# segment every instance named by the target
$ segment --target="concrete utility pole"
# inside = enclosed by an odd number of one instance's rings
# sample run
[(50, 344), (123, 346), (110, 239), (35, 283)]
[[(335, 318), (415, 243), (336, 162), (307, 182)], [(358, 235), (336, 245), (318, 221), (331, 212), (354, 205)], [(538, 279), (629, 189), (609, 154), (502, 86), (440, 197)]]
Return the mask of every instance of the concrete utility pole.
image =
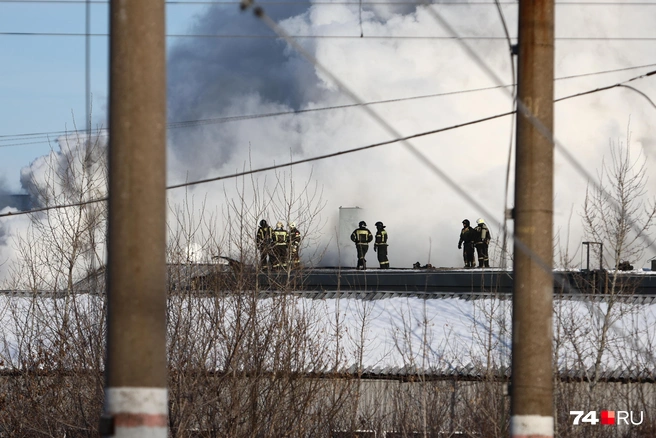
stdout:
[(165, 229), (166, 76), (165, 71), (165, 5), (163, 0), (110, 1), (110, 122), (109, 165), (108, 298), (108, 336), (104, 414), (101, 419), (100, 430), (102, 436), (167, 438), (166, 290)]
[(514, 223), (515, 240), (512, 345), (511, 438), (552, 438), (553, 434), (552, 334), (553, 256), (553, 143), (554, 7), (554, 0), (519, 0), (518, 105)]

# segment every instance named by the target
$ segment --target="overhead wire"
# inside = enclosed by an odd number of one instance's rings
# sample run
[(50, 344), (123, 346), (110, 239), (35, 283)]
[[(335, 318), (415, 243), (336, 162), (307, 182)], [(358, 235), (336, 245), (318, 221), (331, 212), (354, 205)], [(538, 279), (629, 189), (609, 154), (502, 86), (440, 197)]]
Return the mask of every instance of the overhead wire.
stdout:
[(656, 66), (656, 64), (647, 64), (639, 66), (631, 67), (627, 67), (596, 72), (594, 72), (572, 75), (559, 77), (554, 79), (556, 81), (568, 80), (571, 79), (580, 78), (602, 74), (614, 73), (624, 71), (632, 70), (642, 68), (650, 68)]
[[(463, 36), (459, 37), (434, 35), (369, 35), (365, 36), (355, 35), (291, 35), (290, 37), (297, 39), (306, 39), (317, 40), (321, 39), (344, 40), (350, 40), (354, 39), (363, 40), (433, 40), (456, 41), (461, 40), (484, 41), (501, 41), (505, 42), (506, 36)], [(166, 38), (197, 38), (230, 39), (265, 39), (269, 40), (281, 38), (275, 35), (241, 34), (166, 34)], [(0, 36), (39, 36), (62, 37), (109, 37), (109, 33), (94, 33), (88, 34), (84, 32), (21, 32), (1, 31)], [(642, 42), (647, 42), (656, 41), (656, 37), (556, 37), (555, 41), (612, 41), (625, 42), (629, 41)]]
[[(505, 213), (508, 208), (508, 203), (510, 176), (510, 168), (512, 160), (512, 153), (514, 140), (516, 117), (516, 111), (513, 115), (510, 128), (511, 130), (509, 142), (505, 182), (503, 206), (504, 210), (502, 232), (503, 232), (501, 254), (501, 267), (505, 269), (507, 258), (507, 223), (508, 215)], [(513, 88), (512, 97), (512, 107), (515, 108), (517, 96), (516, 91), (516, 76), (514, 58), (514, 46), (512, 42), (499, 0), (495, 0), (500, 19), (502, 24), (508, 45), (508, 51), (509, 55)]]
[(362, 0), (359, 0), (358, 12), (359, 16), (360, 34), (361, 39), (364, 35), (362, 19), (362, 11), (363, 5)]
[[(215, 124), (220, 124), (241, 121), (292, 115), (298, 115), (308, 113), (351, 108), (361, 105), (356, 103), (354, 104), (346, 104), (286, 111), (280, 111), (268, 113), (229, 116), (173, 122), (167, 123), (167, 129), (176, 129)], [(52, 131), (45, 132), (5, 135), (0, 135), (0, 147), (5, 147), (25, 145), (42, 144), (49, 141), (50, 137), (57, 136), (66, 135), (71, 131)], [(493, 90), (501, 87), (498, 86), (479, 88), (405, 97), (365, 102), (364, 105), (373, 105), (393, 103), (462, 94)], [(4, 142), (13, 142), (25, 140), (34, 140), (36, 139), (42, 139), (45, 141), (38, 141), (21, 143), (1, 144)], [(102, 136), (108, 135), (108, 130), (104, 128), (99, 130)], [(76, 130), (77, 133), (86, 131)]]
[[(166, 186), (166, 190), (170, 190), (224, 180), (293, 166), (300, 164), (332, 158), (339, 156), (362, 151), (395, 143), (448, 131), (504, 117), (512, 114), (514, 112), (506, 112), (446, 127), (418, 133), (385, 141), (322, 155), (259, 168), (226, 175)], [(80, 202), (41, 207), (25, 211), (11, 212), (0, 214), (0, 218), (11, 217), (42, 212), (51, 210), (82, 206), (89, 204), (107, 201), (107, 197), (94, 199)]]
[(91, 28), (91, 0), (86, 0), (85, 11), (85, 31), (86, 35), (85, 42), (85, 127), (90, 133), (91, 129), (91, 93), (90, 89), (91, 85), (91, 75), (90, 71), (91, 53), (91, 42), (90, 38)]
[[(256, 119), (292, 115), (298, 115), (308, 113), (358, 107), (359, 103), (347, 104), (267, 113), (217, 117), (173, 122), (167, 123), (167, 129), (175, 129)], [(66, 135), (74, 131), (63, 130), (65, 131), (55, 131), (0, 135), (0, 148), (7, 147), (42, 144), (48, 143), (52, 137)], [(516, 87), (514, 80), (512, 84), (499, 85), (462, 90), (453, 91), (365, 102), (364, 105), (374, 105), (401, 102), (485, 91), (505, 88)], [(573, 79), (645, 68), (656, 67), (656, 63), (642, 65), (566, 76), (554, 79), (557, 81)], [(554, 100), (555, 102), (606, 89), (625, 86), (623, 84), (645, 76), (644, 74), (600, 89), (590, 90)], [(75, 133), (98, 132), (103, 136), (108, 135), (105, 128), (90, 130), (74, 130)], [(40, 139), (43, 141), (31, 141)]]
[[(517, 111), (511, 111), (490, 116), (446, 127), (414, 134), (364, 146), (344, 150), (333, 153), (312, 157), (240, 172), (204, 179), (177, 184), (167, 186), (166, 189), (169, 190), (197, 185), (229, 179), (301, 164), (335, 157), (400, 142), (461, 128), (492, 120), (510, 115), (514, 115)], [(106, 197), (74, 203), (72, 203), (36, 208), (25, 211), (11, 212), (0, 214), (0, 218), (4, 218), (37, 213), (51, 210), (83, 206), (89, 204), (107, 201)], [(558, 100), (564, 100), (571, 97), (576, 97), (590, 94), (590, 92), (583, 92), (576, 95), (567, 96)], [(613, 87), (602, 87), (602, 88), (590, 91), (595, 92), (604, 91)]]
[[(508, 51), (511, 74), (511, 83), (513, 84), (512, 99), (512, 106), (513, 112), (510, 127), (510, 131), (504, 193), (503, 207), (504, 211), (503, 218), (501, 258), (500, 268), (505, 270), (508, 257), (507, 244), (507, 222), (508, 216), (505, 212), (509, 209), (508, 202), (510, 175), (510, 170), (515, 133), (516, 113), (516, 101), (517, 97), (516, 90), (517, 84), (514, 57), (515, 47), (512, 42), (506, 21), (499, 0), (495, 0), (499, 17), (505, 33), (508, 46)], [(499, 335), (500, 339), (499, 358), (501, 364), (504, 363), (504, 358), (510, 357), (507, 345), (507, 330), (501, 329)], [(506, 306), (502, 299), (501, 305), (502, 307), (502, 316), (501, 327), (506, 328)]]
[(623, 87), (631, 90), (637, 93), (642, 96), (656, 109), (656, 105), (651, 99), (651, 98), (641, 91), (633, 87), (625, 84), (628, 82), (631, 82), (635, 80), (645, 78), (652, 75), (656, 74), (656, 70), (649, 72), (622, 82), (588, 91), (575, 94), (556, 99), (553, 102), (557, 102), (561, 101), (594, 93), (600, 91), (606, 90), (618, 87)]

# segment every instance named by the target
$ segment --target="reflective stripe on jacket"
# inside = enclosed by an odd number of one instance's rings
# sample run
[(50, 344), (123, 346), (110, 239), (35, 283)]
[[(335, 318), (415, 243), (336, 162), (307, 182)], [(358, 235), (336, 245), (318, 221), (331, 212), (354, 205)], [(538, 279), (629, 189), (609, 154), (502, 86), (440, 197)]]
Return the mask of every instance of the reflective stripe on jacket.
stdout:
[(274, 243), (276, 246), (281, 245), (286, 245), (288, 242), (288, 234), (286, 230), (282, 230), (276, 229), (273, 232), (273, 239)]
[(350, 239), (358, 245), (366, 245), (373, 240), (373, 236), (370, 231), (366, 228), (358, 228), (353, 232)]
[(387, 233), (384, 229), (382, 230), (377, 231), (375, 238), (375, 246), (384, 246), (388, 245), (387, 241), (388, 239), (388, 235)]

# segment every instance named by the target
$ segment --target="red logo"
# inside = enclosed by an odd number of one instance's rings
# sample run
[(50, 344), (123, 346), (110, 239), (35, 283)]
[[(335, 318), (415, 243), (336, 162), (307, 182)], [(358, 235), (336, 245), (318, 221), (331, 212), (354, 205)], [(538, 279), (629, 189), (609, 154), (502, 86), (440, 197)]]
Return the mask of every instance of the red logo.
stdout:
[(604, 425), (614, 425), (616, 421), (615, 416), (615, 411), (601, 411), (601, 424)]

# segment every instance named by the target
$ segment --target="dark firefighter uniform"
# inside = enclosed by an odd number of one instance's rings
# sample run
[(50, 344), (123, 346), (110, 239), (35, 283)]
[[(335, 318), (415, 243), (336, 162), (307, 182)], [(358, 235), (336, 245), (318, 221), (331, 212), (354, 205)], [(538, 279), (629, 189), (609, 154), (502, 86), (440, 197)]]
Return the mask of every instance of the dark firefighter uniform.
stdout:
[(382, 222), (378, 222), (375, 224), (377, 231), (375, 237), (374, 251), (377, 252), (378, 260), (380, 265), (380, 269), (389, 269), (388, 250), (388, 235)]
[(273, 263), (272, 242), (272, 228), (268, 224), (266, 220), (261, 220), (260, 225), (257, 231), (256, 238), (256, 242), (258, 249), (260, 252), (260, 267), (263, 269), (268, 269), (269, 265), (268, 266), (269, 262)]
[[(477, 238), (475, 230), (471, 228), (469, 220), (466, 219), (462, 221), (463, 227), (460, 234), (460, 238), (458, 244), (459, 249), (463, 248), (463, 257), (465, 265), (465, 268), (470, 268), (474, 267), (474, 243)], [(464, 244), (464, 249), (463, 246), (463, 242)]]
[(287, 263), (287, 253), (289, 241), (289, 236), (287, 231), (283, 227), (282, 222), (278, 222), (275, 228), (272, 233), (274, 259), (273, 264), (273, 268), (279, 268), (286, 267)]
[(369, 244), (373, 239), (373, 235), (366, 227), (366, 223), (363, 221), (361, 221), (358, 228), (351, 233), (351, 239), (356, 245), (358, 260), (357, 265), (357, 269), (366, 269), (366, 261), (365, 256), (368, 250)]
[(296, 267), (300, 265), (300, 259), (299, 250), (301, 239), (301, 235), (300, 231), (296, 228), (296, 224), (292, 221), (289, 225), (289, 252), (291, 264)]
[(479, 218), (477, 221), (477, 227), (475, 228), (477, 239), (475, 243), (479, 265), (479, 267), (489, 267), (489, 259), (488, 252), (489, 244), (491, 237), (489, 230), (483, 219)]

